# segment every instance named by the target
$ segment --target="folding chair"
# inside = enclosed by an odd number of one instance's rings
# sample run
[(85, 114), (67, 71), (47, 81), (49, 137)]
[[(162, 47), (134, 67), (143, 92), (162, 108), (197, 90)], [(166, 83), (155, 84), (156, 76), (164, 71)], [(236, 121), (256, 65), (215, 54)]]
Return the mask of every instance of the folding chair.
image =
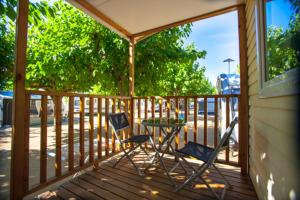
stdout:
[[(189, 184), (193, 181), (198, 178), (204, 182), (204, 183), (215, 196), (217, 199), (222, 200), (224, 197), (226, 189), (232, 187), (228, 181), (214, 163), (220, 151), (227, 147), (229, 143), (230, 136), (235, 126), (238, 121), (238, 117), (235, 117), (226, 130), (224, 135), (215, 149), (196, 143), (192, 142), (188, 142), (188, 144), (184, 147), (182, 149), (176, 150), (178, 156), (192, 171), (191, 176), (187, 177), (183, 184), (182, 184), (175, 189), (176, 192), (180, 190)], [(213, 167), (221, 176), (224, 180), (225, 187), (224, 188), (221, 195), (218, 195), (215, 191), (202, 176), (209, 167)], [(183, 156), (190, 156), (204, 162), (202, 165), (197, 168), (193, 167)], [(183, 167), (185, 172), (188, 173), (187, 168)]]
[[(130, 153), (131, 155), (139, 146), (142, 151), (144, 151), (147, 156), (149, 160), (151, 160), (149, 155), (146, 151), (144, 147), (141, 145), (143, 144), (152, 138), (148, 135), (136, 135), (124, 140), (121, 140), (118, 134), (121, 131), (131, 127), (130, 126), (127, 117), (125, 113), (118, 113), (114, 114), (109, 114), (109, 120), (112, 126), (113, 130), (114, 133), (117, 140), (120, 144), (120, 147), (124, 153), (117, 161), (113, 166), (113, 168), (115, 168), (123, 158), (127, 158), (135, 168), (139, 174), (140, 175), (144, 175), (130, 157)], [(126, 150), (123, 145), (128, 143), (132, 144), (130, 149), (126, 151)]]

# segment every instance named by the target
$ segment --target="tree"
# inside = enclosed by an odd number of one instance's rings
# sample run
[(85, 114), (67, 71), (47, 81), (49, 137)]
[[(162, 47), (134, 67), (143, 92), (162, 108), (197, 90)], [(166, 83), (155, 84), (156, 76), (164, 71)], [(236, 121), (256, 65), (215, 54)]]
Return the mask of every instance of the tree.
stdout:
[(136, 95), (181, 95), (205, 93), (211, 91), (212, 87), (205, 77), (204, 73), (206, 68), (198, 66), (197, 59), (205, 58), (206, 52), (204, 51), (200, 51), (196, 50), (195, 45), (190, 45), (185, 48), (183, 44), (185, 38), (188, 37), (191, 31), (191, 24), (189, 24), (184, 26), (171, 29), (164, 31), (153, 36), (137, 45), (136, 66)]
[[(92, 86), (99, 82), (100, 78), (107, 80), (103, 73), (108, 66), (105, 50), (99, 42), (107, 43), (111, 42), (113, 34), (108, 32), (104, 27), (67, 4), (60, 2), (53, 3), (57, 9), (54, 17), (49, 17), (37, 26), (34, 26), (29, 29), (28, 46), (28, 65), (26, 73), (27, 86), (33, 88), (41, 88), (52, 91), (75, 91), (86, 92), (91, 90)], [(111, 39), (105, 36), (110, 33)], [(105, 37), (106, 41), (102, 40)]]
[[(59, 1), (54, 4), (58, 8), (54, 18), (48, 18), (38, 26), (32, 27), (29, 33), (29, 64), (27, 70), (27, 82), (29, 87), (43, 88), (47, 90), (72, 91), (89, 92), (93, 91), (97, 93), (108, 94), (124, 95), (128, 94), (128, 74), (129, 70), (128, 55), (128, 42), (87, 16), (83, 13), (66, 4)], [(158, 95), (166, 91), (172, 92), (161, 87), (163, 82), (167, 77), (171, 76), (169, 68), (173, 68), (177, 66), (186, 67), (192, 69), (197, 59), (205, 56), (205, 52), (196, 50), (194, 46), (183, 48), (183, 38), (188, 36), (191, 30), (191, 25), (184, 25), (186, 26), (170, 29), (157, 34), (139, 43), (136, 48), (136, 69), (135, 86), (137, 95), (148, 95), (153, 94)], [(197, 78), (203, 78), (205, 73), (198, 73)], [(181, 76), (188, 75), (187, 79), (191, 78), (189, 73), (181, 74)], [(198, 76), (202, 74), (203, 77)]]
[[(26, 73), (26, 87), (38, 89), (41, 88), (52, 91), (64, 91), (91, 92), (103, 94), (118, 95), (128, 95), (128, 76), (129, 72), (128, 53), (128, 42), (72, 6), (61, 1), (57, 1), (51, 5), (52, 15), (38, 19), (37, 23), (29, 27), (28, 42), (28, 65)], [(191, 94), (191, 90), (198, 93), (207, 93), (212, 87), (207, 80), (204, 75), (205, 68), (198, 65), (196, 60), (205, 57), (206, 51), (198, 51), (193, 45), (185, 47), (183, 41), (191, 33), (191, 24), (170, 29), (159, 33), (139, 43), (136, 48), (135, 85), (136, 95), (158, 95)], [(201, 84), (205, 84), (202, 88)]]
[[(7, 89), (12, 89), (13, 83), (12, 79), (13, 79), (14, 56), (15, 42), (15, 28), (16, 12), (17, 0), (0, 0), (0, 73), (0, 90)], [(30, 3), (29, 8), (29, 25), (36, 25), (43, 19), (50, 16), (54, 16), (54, 8), (50, 6), (45, 2), (41, 1), (36, 3)]]
[(6, 25), (5, 21), (1, 19), (0, 24), (0, 90), (4, 89), (11, 86), (12, 84), (13, 71), (14, 63), (14, 33), (10, 30), (12, 26), (6, 26)]

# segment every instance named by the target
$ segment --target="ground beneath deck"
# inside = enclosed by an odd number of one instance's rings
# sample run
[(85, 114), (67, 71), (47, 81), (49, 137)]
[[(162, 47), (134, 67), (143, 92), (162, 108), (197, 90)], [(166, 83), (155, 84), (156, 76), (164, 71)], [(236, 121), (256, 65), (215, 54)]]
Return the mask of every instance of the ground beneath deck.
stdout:
[[(188, 200), (193, 199), (215, 199), (211, 192), (206, 187), (203, 183), (197, 182), (176, 193), (170, 181), (160, 168), (152, 168), (143, 176), (139, 176), (127, 159), (125, 159), (119, 164), (117, 168), (112, 168), (112, 166), (116, 160), (116, 156), (99, 164), (99, 169), (87, 172), (74, 178), (58, 187), (57, 189), (43, 193), (38, 196), (41, 199), (100, 199), (114, 200), (123, 199), (184, 199)], [(240, 168), (219, 164), (217, 165), (229, 181), (234, 186), (226, 191), (225, 199), (247, 199), (251, 200), (257, 199), (257, 197), (249, 177), (240, 174)], [(221, 192), (224, 186), (221, 177), (212, 169), (207, 171), (204, 176), (211, 186), (219, 192)], [(182, 169), (179, 166), (172, 174), (176, 183), (179, 184), (184, 180), (184, 174)], [(138, 164), (142, 169), (148, 164), (144, 162), (146, 156), (139, 154), (134, 156), (134, 161), (140, 164)], [(174, 164), (174, 158), (169, 156), (163, 160), (170, 169)], [(190, 160), (195, 166), (200, 165), (196, 161)]]

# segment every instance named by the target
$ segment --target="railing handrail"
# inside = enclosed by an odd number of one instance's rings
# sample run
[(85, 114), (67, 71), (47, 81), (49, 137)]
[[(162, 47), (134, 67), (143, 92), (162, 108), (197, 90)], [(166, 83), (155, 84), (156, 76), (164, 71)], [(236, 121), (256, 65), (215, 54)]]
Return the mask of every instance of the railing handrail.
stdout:
[(31, 90), (26, 90), (25, 93), (29, 95), (39, 95), (56, 96), (66, 96), (83, 97), (101, 98), (111, 98), (124, 99), (128, 99), (128, 100), (132, 97), (128, 96), (122, 96), (106, 95), (88, 94), (81, 93), (69, 92), (65, 92), (49, 91)]
[(239, 94), (221, 94), (219, 95), (188, 95), (172, 96), (135, 96), (131, 98), (136, 99), (149, 99), (153, 98), (158, 99), (177, 98), (219, 98), (234, 97), (238, 97), (241, 95)]
[(127, 99), (132, 99), (130, 98), (137, 99), (149, 99), (153, 98), (158, 99), (177, 98), (217, 98), (234, 97), (238, 97), (241, 95), (239, 94), (227, 94), (207, 95), (180, 95), (176, 96), (172, 95), (166, 96), (156, 96), (152, 95), (146, 96), (136, 96), (132, 97), (128, 96), (108, 95), (90, 94), (81, 93), (71, 92), (65, 92), (51, 91), (31, 90), (26, 90), (25, 92), (26, 94), (35, 95), (39, 95), (58, 96), (69, 96), (84, 97), (103, 98), (108, 98)]

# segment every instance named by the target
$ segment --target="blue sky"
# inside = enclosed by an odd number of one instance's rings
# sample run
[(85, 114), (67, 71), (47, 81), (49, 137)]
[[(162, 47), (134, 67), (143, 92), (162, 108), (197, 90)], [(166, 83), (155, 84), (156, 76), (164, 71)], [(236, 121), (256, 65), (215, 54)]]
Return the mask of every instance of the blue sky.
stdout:
[[(206, 19), (193, 23), (192, 32), (189, 38), (185, 40), (185, 45), (192, 43), (196, 43), (195, 44), (198, 50), (206, 50), (207, 52), (205, 59), (198, 60), (201, 66), (206, 66), (206, 75), (213, 85), (215, 85), (217, 76), (221, 73), (228, 73), (228, 63), (224, 63), (223, 60), (230, 58), (236, 61), (231, 63), (231, 67), (230, 72), (234, 73), (239, 62), (239, 52), (238, 29), (237, 12), (236, 11)], [(291, 9), (291, 5), (288, 1), (284, 0), (278, 0), (274, 1), (270, 1), (267, 5), (267, 25), (272, 25), (277, 27), (281, 27), (285, 30), (288, 26), (292, 12)]]
[(271, 1), (267, 3), (267, 8), (266, 6), (267, 14), (267, 26), (272, 25), (277, 27), (281, 27), (285, 30), (288, 27), (291, 15), (293, 14), (291, 8), (291, 3), (290, 5), (289, 1), (283, 0), (277, 0), (275, 1)]
[(193, 23), (192, 32), (189, 37), (185, 42), (186, 45), (194, 42), (198, 50), (206, 50), (207, 52), (205, 59), (198, 60), (201, 66), (206, 66), (206, 75), (209, 79), (213, 85), (215, 85), (217, 76), (222, 73), (228, 73), (228, 64), (223, 62), (224, 59), (230, 58), (236, 61), (231, 63), (231, 67), (230, 72), (235, 72), (237, 64), (239, 64), (239, 50), (238, 31), (237, 13), (236, 11), (210, 18)]

